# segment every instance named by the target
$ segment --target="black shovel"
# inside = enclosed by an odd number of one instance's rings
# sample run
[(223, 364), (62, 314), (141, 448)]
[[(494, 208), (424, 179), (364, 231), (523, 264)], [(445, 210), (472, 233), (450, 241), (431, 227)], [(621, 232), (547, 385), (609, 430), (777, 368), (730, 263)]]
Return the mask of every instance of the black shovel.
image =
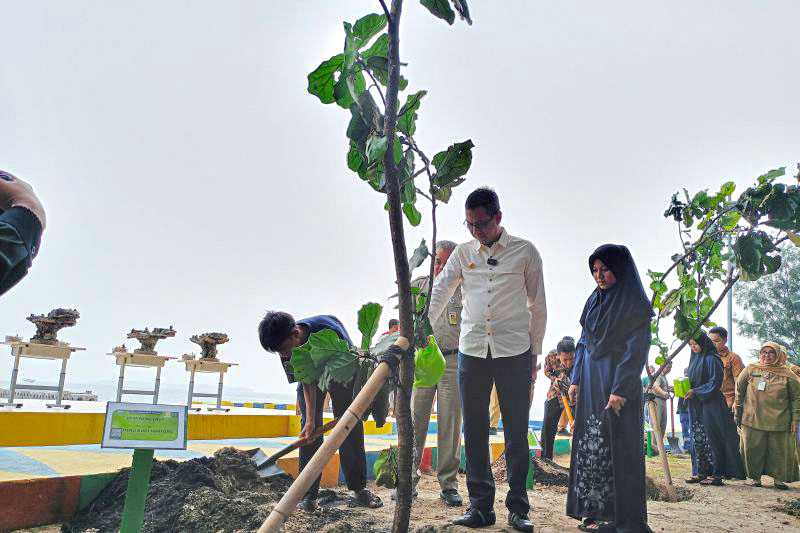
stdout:
[(259, 448), (251, 451), (252, 455), (251, 459), (256, 465), (258, 476), (264, 478), (270, 478), (286, 473), (277, 464), (277, 460), (285, 456), (309, 442), (312, 442), (334, 427), (339, 419), (333, 419), (315, 430), (308, 439), (298, 439), (269, 457)]

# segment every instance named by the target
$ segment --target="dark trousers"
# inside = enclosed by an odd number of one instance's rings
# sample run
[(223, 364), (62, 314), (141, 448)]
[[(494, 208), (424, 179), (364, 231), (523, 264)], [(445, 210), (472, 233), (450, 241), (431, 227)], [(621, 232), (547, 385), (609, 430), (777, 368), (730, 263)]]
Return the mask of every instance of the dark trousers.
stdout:
[(563, 411), (563, 408), (557, 396), (545, 402), (544, 413), (544, 417), (541, 438), (542, 458), (552, 459), (554, 452), (554, 442), (556, 435), (559, 420)]
[[(339, 448), (340, 463), (349, 490), (358, 491), (366, 487), (366, 460), (364, 442), (363, 422), (359, 422), (350, 433)], [(337, 418), (343, 415), (352, 402), (354, 380), (350, 385), (344, 386), (332, 380), (329, 391), (334, 414)], [(301, 447), (299, 453), (299, 469), (302, 471), (322, 444), (323, 438), (321, 437), (311, 444)], [(315, 427), (320, 427), (323, 423), (323, 407), (324, 393), (317, 388), (314, 414)], [(301, 413), (301, 427), (305, 425), (307, 413), (303, 392), (302, 384), (298, 385), (297, 400)], [(321, 475), (315, 481), (306, 494), (306, 498), (317, 498)]]
[(527, 439), (532, 357), (528, 351), (518, 356), (495, 358), (474, 357), (458, 353), (458, 380), (461, 393), (465, 444), (467, 486), (470, 499), (470, 507), (485, 512), (493, 510), (495, 486), (490, 466), (489, 435), (489, 400), (493, 382), (496, 386), (503, 423), (509, 490), (506, 499), (506, 506), (510, 511), (525, 514), (530, 510), (526, 489), (526, 481), (529, 465), (529, 448)]

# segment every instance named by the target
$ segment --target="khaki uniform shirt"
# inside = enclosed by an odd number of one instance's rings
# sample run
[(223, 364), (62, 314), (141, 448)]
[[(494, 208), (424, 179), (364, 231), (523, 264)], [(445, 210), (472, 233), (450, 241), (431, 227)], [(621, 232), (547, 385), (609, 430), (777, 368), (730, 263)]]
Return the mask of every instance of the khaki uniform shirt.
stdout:
[(800, 421), (800, 380), (764, 370), (751, 364), (739, 374), (736, 386), (736, 414), (741, 413), (741, 420), (743, 425), (762, 431), (790, 431), (790, 425), (793, 421)]
[[(447, 351), (457, 351), (459, 347), (460, 327), (461, 323), (462, 297), (460, 286), (454, 293), (447, 303), (444, 310), (435, 321), (431, 323), (435, 338), (440, 349), (443, 353)], [(419, 288), (422, 293), (429, 294), (428, 280), (428, 276), (423, 276), (413, 280), (410, 286)]]

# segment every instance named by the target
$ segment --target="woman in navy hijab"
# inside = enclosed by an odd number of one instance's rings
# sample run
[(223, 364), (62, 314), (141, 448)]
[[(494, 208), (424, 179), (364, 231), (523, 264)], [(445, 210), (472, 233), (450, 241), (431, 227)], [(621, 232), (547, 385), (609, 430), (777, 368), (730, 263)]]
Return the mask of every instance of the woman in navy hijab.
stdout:
[(739, 448), (739, 438), (732, 413), (728, 407), (720, 389), (723, 378), (723, 365), (717, 351), (708, 335), (701, 331), (696, 338), (689, 341), (689, 345), (692, 352), (688, 368), (688, 375), (691, 387), (686, 396), (692, 430), (693, 445), (691, 456), (694, 475), (685, 481), (689, 483), (698, 483), (717, 486), (723, 485), (723, 478), (746, 479)]
[(584, 531), (650, 533), (647, 523), (643, 437), (642, 387), (641, 376), (650, 348), (650, 321), (653, 314), (631, 254), (625, 246), (608, 244), (597, 249), (589, 259), (589, 267), (597, 286), (587, 301), (580, 320), (583, 332), (577, 347), (570, 394), (577, 399), (570, 471), (570, 484), (567, 500), (567, 515), (583, 521), (578, 527)]

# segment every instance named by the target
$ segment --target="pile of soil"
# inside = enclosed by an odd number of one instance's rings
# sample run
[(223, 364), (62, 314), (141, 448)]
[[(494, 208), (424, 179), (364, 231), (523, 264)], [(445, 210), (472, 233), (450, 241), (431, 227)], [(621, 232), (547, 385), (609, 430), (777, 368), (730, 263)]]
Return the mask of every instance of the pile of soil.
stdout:
[(792, 516), (800, 518), (800, 498), (786, 500), (779, 498), (778, 501), (779, 505), (775, 507), (777, 511), (778, 510)]
[[(290, 476), (279, 476), (266, 480), (258, 477), (255, 466), (247, 453), (233, 448), (225, 448), (216, 452), (213, 457), (196, 458), (182, 463), (172, 460), (154, 461), (145, 509), (143, 532), (170, 531), (230, 531), (257, 530), (291, 483)], [(62, 527), (62, 531), (68, 533), (89, 531), (110, 532), (119, 530), (130, 469), (122, 469), (117, 476), (99, 495), (94, 502), (76, 515), (73, 520)]]
[[(646, 492), (648, 500), (654, 501), (673, 502), (670, 498), (665, 484), (656, 482), (650, 477), (646, 475)], [(674, 489), (678, 502), (690, 500), (694, 494), (690, 489), (680, 486), (674, 485)]]
[[(143, 533), (170, 531), (193, 532), (243, 532), (256, 531), (291, 484), (291, 478), (286, 475), (265, 479), (258, 477), (255, 466), (248, 453), (232, 448), (225, 448), (216, 452), (213, 457), (204, 457), (182, 462), (172, 460), (154, 461), (146, 504)], [(344, 509), (355, 505), (348, 492), (321, 491), (319, 503), (323, 506), (313, 514), (295, 512), (287, 522), (285, 529), (289, 531), (326, 531), (333, 525), (332, 531), (351, 532), (385, 531), (374, 518), (361, 515), (360, 510)], [(130, 469), (123, 469), (92, 503), (61, 528), (63, 533), (92, 532), (102, 533), (119, 531)]]
[[(532, 457), (529, 468), (534, 469), (534, 478), (536, 484), (544, 486), (568, 486), (569, 482), (569, 470), (550, 460), (537, 457)], [(504, 453), (491, 466), (494, 479), (498, 482), (507, 482), (507, 467)]]

